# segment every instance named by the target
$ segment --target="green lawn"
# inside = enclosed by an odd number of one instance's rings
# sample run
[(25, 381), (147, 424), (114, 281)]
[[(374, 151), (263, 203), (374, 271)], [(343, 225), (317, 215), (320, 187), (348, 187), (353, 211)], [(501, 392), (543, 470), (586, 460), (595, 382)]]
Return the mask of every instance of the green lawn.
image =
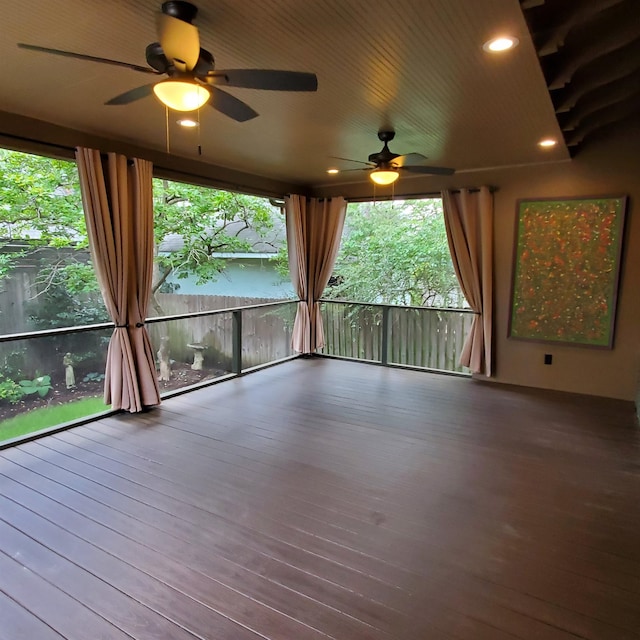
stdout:
[(37, 431), (106, 411), (111, 407), (104, 404), (102, 397), (90, 397), (68, 403), (35, 409), (0, 422), (0, 442)]

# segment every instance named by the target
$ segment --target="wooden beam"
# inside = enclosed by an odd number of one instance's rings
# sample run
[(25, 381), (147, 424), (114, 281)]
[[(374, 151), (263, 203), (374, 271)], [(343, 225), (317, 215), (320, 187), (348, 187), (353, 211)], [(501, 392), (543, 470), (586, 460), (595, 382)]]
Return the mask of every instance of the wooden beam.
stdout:
[(611, 7), (626, 1), (624, 0), (592, 0), (588, 3), (575, 3), (573, 12), (565, 18), (561, 24), (552, 29), (542, 45), (538, 49), (538, 55), (541, 57), (556, 53), (565, 43), (565, 39), (569, 33), (573, 28), (590, 19), (594, 16)]
[(579, 70), (572, 79), (568, 86), (552, 94), (557, 113), (567, 112), (572, 109), (583, 96), (596, 89), (624, 77), (628, 77), (632, 83), (640, 70), (640, 39), (633, 43), (604, 56)]
[(566, 144), (570, 147), (575, 147), (582, 143), (584, 139), (600, 129), (618, 122), (622, 122), (631, 117), (636, 117), (640, 109), (640, 93), (630, 98), (611, 107), (605, 107), (593, 113), (581, 123), (582, 124), (566, 137)]
[(620, 49), (640, 39), (640, 22), (637, 15), (637, 6), (630, 6), (626, 4), (622, 4), (599, 15), (597, 21), (593, 18), (578, 31), (574, 31), (564, 47), (553, 60), (553, 70), (549, 86), (549, 90), (560, 89), (569, 83), (576, 72), (589, 64), (610, 53)]
[(632, 82), (628, 75), (622, 78), (598, 88), (590, 92), (581, 98), (576, 105), (569, 113), (562, 126), (563, 131), (570, 131), (576, 129), (585, 118), (602, 109), (613, 106), (630, 98), (636, 95), (640, 95), (640, 78), (636, 75), (636, 82)]

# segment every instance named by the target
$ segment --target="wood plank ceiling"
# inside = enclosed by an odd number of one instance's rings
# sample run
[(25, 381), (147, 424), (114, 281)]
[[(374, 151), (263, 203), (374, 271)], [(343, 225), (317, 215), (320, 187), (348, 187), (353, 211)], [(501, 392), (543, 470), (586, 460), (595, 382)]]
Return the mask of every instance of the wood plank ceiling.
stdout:
[[(616, 106), (622, 118), (638, 98), (619, 75), (637, 73), (638, 50), (637, 29), (630, 19), (638, 0), (579, 3), (571, 0), (530, 0), (522, 4), (517, 0), (315, 0), (199, 0), (196, 21), (202, 46), (213, 53), (218, 68), (287, 69), (316, 72), (319, 84), (318, 93), (263, 92), (243, 89), (228, 90), (258, 111), (260, 117), (240, 124), (207, 107), (202, 110), (199, 133), (180, 129), (172, 112), (169, 118), (171, 162), (197, 163), (215, 169), (220, 167), (288, 185), (321, 189), (332, 184), (368, 182), (366, 171), (351, 171), (328, 177), (327, 168), (354, 169), (359, 164), (334, 160), (332, 155), (362, 161), (382, 147), (376, 135), (380, 127), (391, 127), (398, 133), (390, 148), (397, 153), (418, 152), (428, 156), (430, 164), (453, 167), (460, 173), (488, 168), (569, 160), (566, 145), (542, 152), (535, 143), (543, 137), (563, 138), (560, 127), (573, 127), (566, 141), (574, 148), (592, 129), (592, 117), (602, 122), (612, 115), (594, 114), (603, 98), (587, 97), (594, 81), (580, 78), (601, 76), (613, 85), (603, 92), (622, 96)], [(154, 15), (160, 10), (160, 0), (93, 2), (86, 0), (24, 0), (3, 13), (0, 46), (4, 69), (0, 99), (0, 135), (5, 142), (13, 136), (78, 144), (74, 132), (132, 146), (153, 159), (166, 151), (166, 113), (152, 96), (125, 106), (104, 106), (107, 99), (145, 83), (146, 77), (126, 69), (20, 49), (15, 44), (23, 42), (145, 65), (145, 45), (157, 40)], [(608, 52), (599, 39), (588, 41), (602, 17), (607, 37), (623, 39), (635, 62), (629, 63), (622, 52)], [(518, 37), (521, 44), (511, 52), (492, 56), (481, 49), (487, 39), (505, 33)], [(52, 133), (41, 121), (65, 128)], [(556, 53), (547, 52), (547, 40), (555, 43)], [(607, 55), (625, 63), (607, 64)], [(589, 89), (575, 93), (574, 82)], [(439, 177), (428, 178), (437, 189)]]

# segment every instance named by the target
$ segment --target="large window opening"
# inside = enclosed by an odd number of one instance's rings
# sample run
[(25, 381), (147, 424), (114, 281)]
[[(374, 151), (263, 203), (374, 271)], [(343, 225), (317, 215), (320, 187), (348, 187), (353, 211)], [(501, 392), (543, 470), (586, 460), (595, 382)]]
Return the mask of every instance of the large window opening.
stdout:
[(441, 198), (352, 203), (348, 205), (341, 245), (332, 276), (324, 293), (323, 316), (326, 344), (322, 352), (329, 355), (408, 366), (458, 372), (467, 372), (458, 362), (465, 336), (473, 319), (456, 278), (448, 245)]
[[(0, 149), (0, 331), (2, 335), (90, 325), (109, 321), (90, 260), (76, 163)], [(0, 442), (109, 409), (102, 400), (106, 352), (111, 330), (106, 328), (0, 343)]]
[[(0, 442), (110, 409), (102, 402), (106, 355), (112, 329), (91, 261), (76, 163), (0, 149), (0, 338), (0, 415)], [(152, 322), (148, 324), (162, 393), (169, 393), (185, 387), (291, 356), (290, 333), (296, 304), (276, 305), (277, 300), (291, 300), (296, 296), (277, 256), (286, 254), (286, 235), (283, 211), (269, 199), (154, 178), (154, 274), (149, 311), (151, 317), (183, 315), (261, 304), (270, 306), (225, 313)], [(60, 333), (14, 340), (7, 335), (55, 329)], [(106, 327), (87, 329), (90, 325), (105, 323)]]
[(428, 198), (396, 201), (352, 203), (348, 205), (341, 245), (334, 269), (334, 274), (325, 292), (324, 297), (393, 305), (462, 308), (466, 305), (453, 268), (447, 241), (441, 198)]
[[(286, 235), (284, 214), (281, 208), (266, 198), (158, 179), (153, 182), (154, 194), (155, 265), (149, 316), (171, 316), (258, 305), (270, 305), (276, 301), (294, 299), (294, 292), (288, 276), (282, 273), (280, 255), (286, 254)], [(234, 349), (241, 349), (242, 368), (249, 368), (291, 356), (290, 337), (296, 306), (292, 304), (247, 309), (243, 313), (241, 330), (235, 327), (233, 313), (183, 318), (149, 325), (150, 335), (158, 356), (160, 391), (164, 394), (234, 372)], [(241, 333), (242, 347), (234, 346), (234, 331)]]
[(185, 303), (189, 296), (210, 297), (211, 308), (233, 307), (294, 297), (292, 285), (278, 270), (277, 255), (286, 248), (285, 218), (281, 208), (265, 198), (154, 178), (154, 220), (156, 252), (151, 312), (156, 315), (164, 314), (171, 305), (166, 294), (177, 294)]

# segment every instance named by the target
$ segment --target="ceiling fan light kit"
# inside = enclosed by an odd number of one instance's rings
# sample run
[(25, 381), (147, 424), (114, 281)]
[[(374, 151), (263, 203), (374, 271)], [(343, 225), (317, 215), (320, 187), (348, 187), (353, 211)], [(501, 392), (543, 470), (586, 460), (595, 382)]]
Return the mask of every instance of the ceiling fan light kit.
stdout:
[(398, 179), (400, 174), (397, 170), (380, 168), (372, 170), (370, 174), (370, 179), (378, 185), (385, 186), (392, 184)]
[(306, 72), (263, 69), (246, 69), (216, 70), (213, 54), (200, 47), (199, 31), (192, 23), (197, 14), (197, 7), (189, 2), (178, 0), (163, 2), (156, 24), (159, 41), (147, 45), (145, 54), (148, 67), (85, 54), (18, 42), (18, 47), (27, 50), (126, 68), (138, 72), (157, 76), (166, 75), (167, 79), (133, 88), (107, 101), (106, 105), (126, 105), (154, 94), (162, 104), (173, 110), (181, 112), (197, 110), (208, 102), (212, 108), (238, 122), (245, 122), (259, 115), (248, 104), (223, 90), (220, 86), (276, 91), (317, 92), (317, 78), (315, 74)]
[(153, 91), (155, 95), (162, 104), (173, 110), (185, 112), (190, 111), (194, 111), (202, 107), (210, 100), (211, 94), (205, 87), (199, 85), (193, 81), (185, 79), (169, 79), (159, 82), (153, 86)]
[(346, 171), (368, 170), (370, 179), (377, 185), (386, 186), (393, 184), (400, 176), (400, 172), (429, 175), (450, 175), (456, 172), (453, 168), (429, 166), (424, 163), (427, 159), (424, 155), (417, 153), (411, 153), (402, 155), (391, 152), (387, 144), (395, 138), (395, 132), (390, 130), (382, 130), (378, 132), (378, 139), (385, 144), (381, 151), (368, 155), (368, 162), (338, 157), (333, 158), (366, 165), (366, 168), (358, 169), (347, 169)]

